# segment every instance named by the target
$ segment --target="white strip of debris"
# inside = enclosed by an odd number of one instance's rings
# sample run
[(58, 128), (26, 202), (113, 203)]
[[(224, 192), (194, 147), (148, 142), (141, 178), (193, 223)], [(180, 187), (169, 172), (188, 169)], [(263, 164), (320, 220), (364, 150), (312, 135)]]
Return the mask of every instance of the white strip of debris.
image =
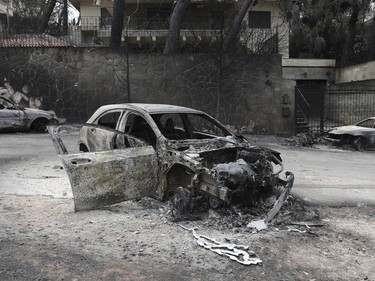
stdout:
[(262, 264), (262, 261), (254, 252), (248, 251), (248, 246), (232, 244), (230, 243), (223, 243), (219, 242), (212, 238), (202, 235), (197, 234), (195, 230), (198, 228), (188, 228), (182, 225), (180, 225), (184, 230), (192, 231), (193, 235), (197, 240), (198, 245), (214, 252), (220, 255), (226, 256), (233, 260), (238, 262), (244, 265), (253, 265)]

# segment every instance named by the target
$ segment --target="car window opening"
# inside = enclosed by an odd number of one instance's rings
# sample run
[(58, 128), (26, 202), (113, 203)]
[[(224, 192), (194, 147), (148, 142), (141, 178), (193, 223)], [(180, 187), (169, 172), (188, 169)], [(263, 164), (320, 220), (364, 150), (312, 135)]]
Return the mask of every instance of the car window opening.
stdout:
[(230, 134), (226, 129), (210, 120), (205, 115), (199, 114), (188, 114), (167, 113), (163, 114), (155, 114), (151, 115), (153, 119), (162, 133), (167, 139), (174, 140), (199, 139), (210, 139), (218, 137), (224, 137), (230, 135)]
[(126, 125), (126, 131), (128, 134), (140, 139), (151, 145), (155, 147), (156, 145), (156, 136), (150, 126), (145, 119), (141, 116), (133, 114), (129, 114)]
[(121, 114), (120, 110), (115, 112), (111, 112), (100, 117), (98, 121), (98, 125), (104, 126), (112, 129), (116, 129), (116, 126), (118, 121)]

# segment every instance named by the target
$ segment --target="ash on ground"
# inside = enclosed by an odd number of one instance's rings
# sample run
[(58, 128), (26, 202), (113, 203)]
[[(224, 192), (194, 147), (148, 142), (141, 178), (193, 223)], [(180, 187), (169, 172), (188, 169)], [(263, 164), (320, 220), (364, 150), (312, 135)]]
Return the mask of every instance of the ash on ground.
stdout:
[[(200, 221), (203, 226), (212, 227), (218, 229), (234, 229), (243, 228), (248, 231), (247, 224), (254, 220), (263, 219), (272, 207), (275, 198), (269, 198), (263, 201), (259, 202), (254, 206), (249, 208), (242, 208), (238, 206), (224, 205), (214, 209), (210, 207), (206, 200), (199, 198), (194, 198), (195, 201), (174, 202), (173, 199), (165, 202), (161, 202), (155, 199), (149, 198), (143, 198), (136, 201), (140, 206), (166, 218), (168, 221), (176, 223), (184, 222), (188, 223), (191, 221)], [(276, 216), (269, 226), (279, 228), (284, 225), (289, 225), (297, 222), (301, 222), (311, 224), (321, 224), (321, 214), (316, 210), (303, 205), (299, 199), (289, 196)], [(184, 208), (188, 208), (190, 212), (182, 212), (177, 208), (176, 210), (176, 204), (185, 204)]]
[(291, 137), (285, 140), (287, 141), (289, 145), (293, 146), (308, 147), (312, 147), (317, 144), (320, 143), (320, 144), (325, 143), (324, 139), (322, 138), (320, 134), (315, 133), (308, 131), (310, 132), (301, 133), (296, 136)]

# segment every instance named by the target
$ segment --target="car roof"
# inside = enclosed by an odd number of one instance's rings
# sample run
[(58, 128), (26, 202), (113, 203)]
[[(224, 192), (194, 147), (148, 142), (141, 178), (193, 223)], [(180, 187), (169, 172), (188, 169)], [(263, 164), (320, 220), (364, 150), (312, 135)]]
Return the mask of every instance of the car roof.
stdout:
[(106, 111), (114, 109), (124, 109), (141, 110), (145, 111), (150, 114), (171, 113), (191, 113), (200, 114), (204, 112), (190, 108), (181, 106), (164, 104), (159, 104), (137, 103), (125, 103), (123, 104), (111, 104), (102, 106), (91, 116), (90, 120), (94, 119), (101, 114)]
[(375, 116), (373, 117), (369, 117), (358, 122), (356, 124), (360, 123), (364, 121), (371, 120), (375, 120)]

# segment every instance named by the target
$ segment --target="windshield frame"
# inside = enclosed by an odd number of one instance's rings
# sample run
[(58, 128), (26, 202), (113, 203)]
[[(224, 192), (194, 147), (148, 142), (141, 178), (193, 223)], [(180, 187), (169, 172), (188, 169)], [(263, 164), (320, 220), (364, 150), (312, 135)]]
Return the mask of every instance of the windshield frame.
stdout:
[[(172, 115), (178, 115), (178, 118), (180, 118), (183, 125), (186, 136), (180, 139), (175, 140), (183, 140), (206, 139), (211, 139), (230, 136), (234, 136), (235, 135), (222, 124), (214, 118), (204, 112), (200, 113), (173, 112), (166, 112), (164, 113), (158, 113), (150, 114), (156, 125), (163, 136), (167, 139), (170, 139), (165, 135), (163, 126), (160, 122), (160, 120), (165, 114)], [(207, 138), (202, 137), (198, 138), (193, 137), (194, 131), (193, 133), (194, 127), (189, 116), (198, 116), (211, 124), (220, 131), (222, 132), (222, 135), (206, 134)]]

